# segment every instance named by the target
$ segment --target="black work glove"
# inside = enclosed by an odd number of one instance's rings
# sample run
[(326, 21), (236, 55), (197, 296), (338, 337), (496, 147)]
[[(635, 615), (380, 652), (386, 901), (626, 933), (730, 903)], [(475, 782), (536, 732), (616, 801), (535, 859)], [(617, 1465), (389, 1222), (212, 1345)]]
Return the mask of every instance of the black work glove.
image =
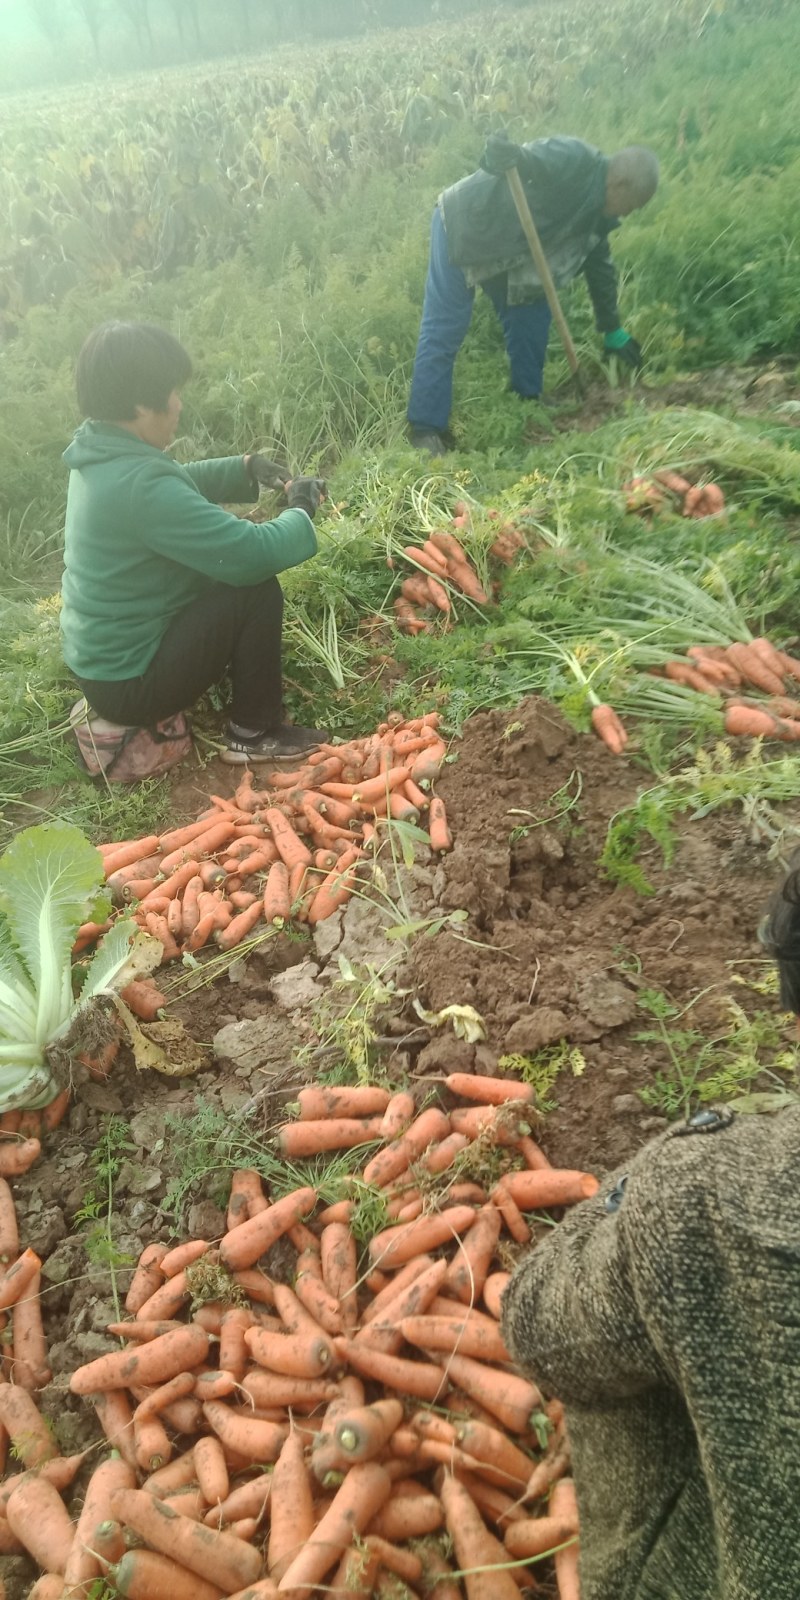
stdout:
[(291, 474), (287, 469), (271, 459), (259, 453), (254, 453), (249, 456), (247, 467), (250, 476), (259, 487), (279, 489), (285, 486), (291, 480)]
[(301, 508), (313, 519), (321, 503), (327, 496), (327, 488), (324, 479), (313, 477), (296, 477), (286, 486), (286, 497), (289, 508)]
[(480, 160), (480, 167), (491, 175), (500, 176), (515, 166), (523, 175), (527, 162), (526, 153), (520, 145), (512, 141), (504, 134), (495, 134), (488, 137)]
[(637, 340), (623, 329), (618, 329), (606, 334), (604, 340), (604, 347), (606, 355), (615, 357), (633, 370), (640, 370), (643, 364), (643, 359), (641, 346)]

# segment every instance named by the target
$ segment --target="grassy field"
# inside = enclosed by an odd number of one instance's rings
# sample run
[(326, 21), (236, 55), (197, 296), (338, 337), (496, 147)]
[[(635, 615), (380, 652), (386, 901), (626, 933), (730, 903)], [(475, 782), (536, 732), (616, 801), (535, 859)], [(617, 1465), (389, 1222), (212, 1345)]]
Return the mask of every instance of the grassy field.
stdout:
[[(643, 408), (638, 394), (616, 393), (617, 411), (595, 431), (577, 414), (574, 433), (551, 430), (544, 410), (507, 395), (498, 328), (482, 304), (458, 366), (454, 426), (459, 449), (431, 479), (403, 441), (404, 402), (419, 317), (430, 207), (440, 187), (475, 165), (485, 131), (501, 125), (526, 138), (558, 129), (588, 137), (607, 149), (633, 139), (654, 145), (665, 175), (657, 200), (617, 235), (625, 321), (645, 346), (651, 390), (690, 369), (798, 356), (800, 293), (793, 222), (800, 165), (795, 59), (800, 17), (780, 0), (761, 7), (682, 0), (661, 7), (573, 0), (468, 23), (316, 49), (312, 63), (288, 49), (267, 61), (130, 79), (115, 89), (113, 138), (105, 89), (2, 101), (0, 125), (13, 156), (0, 183), (0, 211), (6, 222), (0, 272), (3, 386), (0, 401), (0, 605), (0, 791), (12, 822), (34, 815), (13, 803), (68, 812), (92, 831), (133, 826), (145, 809), (167, 805), (166, 789), (109, 798), (78, 778), (62, 724), (73, 693), (60, 664), (55, 601), (66, 481), (60, 455), (76, 421), (70, 374), (83, 335), (102, 316), (146, 316), (173, 327), (196, 358), (178, 449), (186, 457), (264, 446), (329, 474), (334, 511), (321, 522), (322, 556), (289, 580), (292, 709), (340, 728), (371, 726), (385, 698), (357, 624), (391, 600), (384, 553), (419, 530), (421, 513), (444, 516), (465, 486), (474, 501), (477, 548), (490, 527), (478, 508), (499, 500), (512, 510), (540, 495), (555, 557), (602, 566), (618, 542), (656, 561), (679, 559), (702, 587), (712, 556), (749, 624), (797, 631), (796, 555), (782, 518), (796, 506), (800, 474), (791, 406), (760, 424)], [(393, 642), (408, 674), (394, 697), (411, 704), (419, 682), (449, 705), (453, 726), (488, 697), (512, 697), (527, 685), (559, 694), (558, 673), (519, 662), (508, 635), (531, 625), (530, 572), (511, 578), (500, 614), (464, 617), (456, 635)], [(691, 461), (723, 481), (734, 509), (724, 525), (676, 523), (666, 553), (662, 531), (625, 518), (619, 487), (633, 468)], [(586, 369), (604, 385), (587, 298), (577, 283), (566, 302)], [(565, 599), (562, 573), (558, 600), (572, 641), (586, 625), (577, 585)], [(332, 614), (338, 627), (337, 660), (326, 662), (307, 647)], [(646, 740), (651, 756), (695, 733), (719, 731), (703, 722)], [(547, 387), (557, 389), (566, 372), (554, 340)], [(534, 625), (553, 615), (546, 573), (535, 592), (547, 597)]]

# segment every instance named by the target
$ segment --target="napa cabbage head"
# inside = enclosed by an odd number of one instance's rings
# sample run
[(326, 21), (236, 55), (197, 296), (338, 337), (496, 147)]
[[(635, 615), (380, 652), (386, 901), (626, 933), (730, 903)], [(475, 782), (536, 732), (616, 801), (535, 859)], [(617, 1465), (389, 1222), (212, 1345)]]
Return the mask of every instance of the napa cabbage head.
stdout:
[(57, 820), (32, 827), (16, 835), (0, 859), (0, 1111), (48, 1105), (63, 1086), (55, 1076), (48, 1052), (71, 1031), (82, 1010), (100, 995), (114, 992), (156, 965), (155, 943), (129, 919), (115, 921), (87, 968), (73, 968), (72, 951), (78, 929), (84, 921), (105, 921), (110, 909), (101, 856), (75, 825)]

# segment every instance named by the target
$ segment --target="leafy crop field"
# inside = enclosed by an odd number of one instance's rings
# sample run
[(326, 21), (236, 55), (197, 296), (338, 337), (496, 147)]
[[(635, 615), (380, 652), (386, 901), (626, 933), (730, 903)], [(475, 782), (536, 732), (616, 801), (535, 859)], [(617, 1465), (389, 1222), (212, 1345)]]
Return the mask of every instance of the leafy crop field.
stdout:
[[(288, 708), (298, 722), (324, 724), (351, 755), (348, 833), (369, 856), (348, 861), (346, 912), (318, 862), (313, 932), (288, 903), (210, 952), (178, 914), (159, 976), (166, 1014), (152, 1038), (134, 1026), (109, 1079), (78, 1066), (72, 1109), (16, 1189), (25, 1242), (46, 1258), (44, 1304), (55, 1380), (40, 1397), (65, 1453), (95, 1437), (68, 1375), (101, 1351), (97, 1329), (118, 1321), (132, 1266), (145, 1243), (221, 1237), (233, 1172), (255, 1168), (276, 1200), (311, 1187), (320, 1209), (346, 1202), (360, 1253), (391, 1220), (362, 1148), (305, 1148), (293, 1111), (301, 1085), (412, 1091), (424, 1116), (451, 1072), (512, 1078), (530, 1112), (510, 1158), (506, 1124), (479, 1127), (444, 1097), (463, 1177), (488, 1196), (536, 1135), (555, 1167), (602, 1176), (673, 1119), (720, 1100), (748, 1111), (786, 1104), (798, 1094), (793, 1022), (778, 1011), (776, 976), (755, 939), (762, 906), (799, 842), (800, 669), (800, 282), (795, 218), (800, 169), (799, 14), (788, 0), (668, 0), (543, 4), (306, 51), (130, 78), (108, 87), (0, 100), (7, 163), (0, 178), (0, 838), (9, 884), (25, 854), (6, 849), (25, 827), (59, 816), (99, 843), (161, 839), (143, 853), (160, 887), (165, 833), (248, 806), (267, 846), (251, 874), (259, 899), (274, 861), (265, 814), (276, 792), (248, 794), (217, 761), (222, 705), (213, 694), (197, 711), (195, 757), (169, 779), (122, 791), (92, 784), (79, 771), (66, 722), (75, 691), (60, 661), (57, 595), (66, 482), (61, 453), (75, 425), (72, 365), (86, 331), (104, 316), (146, 317), (173, 328), (196, 362), (176, 448), (182, 460), (260, 448), (329, 479), (317, 560), (286, 576)], [(542, 404), (508, 393), (499, 330), (480, 302), (457, 368), (452, 453), (434, 462), (408, 448), (403, 415), (422, 299), (430, 209), (440, 188), (474, 166), (486, 133), (502, 125), (519, 138), (570, 131), (609, 149), (635, 140), (658, 151), (664, 176), (657, 198), (615, 235), (625, 324), (644, 345), (647, 367), (637, 383), (602, 365), (582, 283), (564, 297), (587, 383), (579, 400), (554, 338)], [(403, 770), (396, 802), (359, 803), (379, 727)], [(332, 840), (296, 790), (284, 806), (321, 857)], [(518, 1430), (520, 1447), (553, 1462), (557, 1418)], [(6, 1577), (9, 1600), (27, 1595), (34, 1567), (18, 1552)], [(449, 1204), (450, 1184), (419, 1183), (424, 1214)], [(218, 844), (198, 852), (203, 871), (238, 876)], [(514, 1264), (523, 1238), (508, 1231), (494, 1260), (497, 1272)], [(163, 935), (119, 881), (142, 937)], [(470, 563), (446, 567), (447, 535)], [(536, 1213), (524, 1224), (537, 1240), (552, 1222)], [(447, 807), (442, 831), (421, 782)], [(75, 1023), (68, 979), (59, 1024)], [(109, 1015), (84, 1056), (108, 1044)], [(416, 748), (422, 714), (439, 720)], [(423, 583), (438, 570), (444, 604)], [(110, 953), (123, 945), (120, 906)], [(33, 1038), (25, 1067), (40, 1072)]]

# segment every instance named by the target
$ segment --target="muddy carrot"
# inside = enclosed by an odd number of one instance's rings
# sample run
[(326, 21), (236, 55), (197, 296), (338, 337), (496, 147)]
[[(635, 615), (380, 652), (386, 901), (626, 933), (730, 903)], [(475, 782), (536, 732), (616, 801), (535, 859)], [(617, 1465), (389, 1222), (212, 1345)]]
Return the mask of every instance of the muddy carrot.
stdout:
[(204, 1404), (203, 1411), (206, 1421), (225, 1446), (250, 1461), (270, 1462), (276, 1460), (286, 1436), (288, 1430), (282, 1425), (256, 1418), (245, 1412), (236, 1412), (222, 1401), (209, 1401)]
[[(40, 1576), (33, 1585), (28, 1594), (28, 1600), (62, 1600), (64, 1593), (64, 1579), (60, 1574), (46, 1573)], [(6, 1600), (4, 1587), (2, 1593), (2, 1600)]]
[(133, 1350), (128, 1349), (104, 1355), (74, 1371), (69, 1382), (72, 1393), (88, 1395), (111, 1388), (126, 1388), (133, 1384), (160, 1384), (179, 1373), (191, 1369), (206, 1359), (210, 1345), (209, 1336), (194, 1323), (177, 1331), (168, 1333)]
[(305, 1447), (302, 1435), (294, 1428), (285, 1440), (273, 1471), (270, 1501), (270, 1529), (267, 1564), (270, 1576), (278, 1581), (307, 1542), (313, 1537), (316, 1518), (311, 1481), (305, 1459)]
[(365, 1531), (392, 1492), (392, 1480), (382, 1467), (372, 1462), (358, 1464), (351, 1469), (335, 1496), (331, 1505), (309, 1539), (284, 1573), (278, 1589), (295, 1591), (295, 1600), (303, 1600), (319, 1585), (355, 1536)]
[(358, 1320), (358, 1310), (356, 1294), (357, 1274), (357, 1248), (355, 1239), (348, 1225), (332, 1223), (324, 1228), (320, 1241), (323, 1280), (328, 1291), (339, 1304), (345, 1328), (349, 1331), (355, 1328)]
[(112, 1496), (112, 1514), (161, 1554), (170, 1554), (180, 1565), (230, 1594), (257, 1580), (262, 1570), (261, 1557), (255, 1549), (225, 1532), (216, 1532), (174, 1512), (144, 1490), (118, 1490)]
[(247, 938), (263, 917), (263, 903), (260, 899), (233, 918), (227, 926), (217, 933), (216, 941), (220, 949), (226, 951), (233, 948)]
[(107, 879), (120, 870), (154, 855), (159, 849), (159, 836), (147, 836), (138, 840), (125, 842), (111, 848), (103, 857), (104, 872)]
[(452, 1540), (459, 1567), (466, 1573), (465, 1582), (468, 1600), (518, 1600), (519, 1591), (513, 1575), (503, 1567), (507, 1562), (507, 1555), (503, 1547), (488, 1530), (466, 1488), (453, 1476), (446, 1474), (441, 1483), (440, 1493), (448, 1531)]
[(402, 1264), (417, 1254), (429, 1252), (452, 1240), (458, 1235), (466, 1232), (475, 1224), (476, 1214), (474, 1206), (462, 1205), (447, 1208), (443, 1211), (422, 1216), (415, 1221), (387, 1229), (375, 1235), (369, 1244), (369, 1259), (387, 1271)]
[(435, 1358), (445, 1364), (449, 1378), (471, 1398), (477, 1401), (511, 1431), (522, 1434), (528, 1431), (531, 1416), (541, 1409), (542, 1402), (540, 1393), (533, 1384), (513, 1373), (498, 1371), (470, 1357), (454, 1354)]
[[(444, 1515), (440, 1498), (413, 1483), (415, 1493), (402, 1493), (403, 1482), (396, 1483), (392, 1498), (372, 1521), (371, 1528), (377, 1535), (391, 1542), (402, 1542), (432, 1534), (442, 1527)], [(407, 1480), (409, 1489), (414, 1480)]]
[(293, 1191), (226, 1234), (220, 1243), (220, 1263), (230, 1271), (251, 1267), (291, 1225), (313, 1210), (317, 1199), (316, 1189), (306, 1187)]
[(438, 796), (431, 799), (429, 814), (429, 832), (431, 848), (438, 852), (445, 852), (452, 849), (452, 836), (448, 825), (445, 804), (443, 800)]
[(249, 1395), (256, 1406), (260, 1408), (278, 1409), (319, 1405), (337, 1398), (339, 1392), (335, 1383), (328, 1379), (306, 1379), (255, 1369), (246, 1374), (242, 1385), (245, 1395)]
[(249, 1310), (239, 1307), (233, 1307), (223, 1313), (219, 1350), (219, 1363), (220, 1373), (230, 1373), (236, 1381), (241, 1382), (248, 1364), (248, 1354), (244, 1336), (248, 1328), (252, 1323), (252, 1315)]
[(328, 1117), (350, 1117), (382, 1115), (390, 1103), (391, 1097), (388, 1091), (372, 1085), (336, 1086), (314, 1086), (301, 1089), (297, 1096), (300, 1120), (315, 1120)]
[(27, 1474), (21, 1475), (19, 1485), (12, 1491), (6, 1510), (7, 1520), (12, 1533), (44, 1570), (63, 1574), (73, 1542), (75, 1530), (59, 1493), (54, 1486), (41, 1476)]
[(291, 1159), (305, 1158), (327, 1151), (352, 1148), (380, 1139), (381, 1118), (348, 1118), (341, 1117), (318, 1121), (311, 1121), (282, 1124), (277, 1130), (276, 1138), (279, 1150), (284, 1157)]
[(223, 1600), (223, 1589), (189, 1571), (165, 1555), (142, 1548), (127, 1551), (114, 1568), (112, 1574), (115, 1592), (127, 1600), (162, 1600), (165, 1595), (171, 1600)]
[(343, 1456), (350, 1461), (370, 1460), (378, 1456), (402, 1420), (404, 1411), (402, 1402), (395, 1399), (386, 1399), (349, 1411), (337, 1421), (334, 1432), (335, 1441)]
[(739, 643), (735, 643), (727, 647), (726, 657), (744, 680), (763, 690), (769, 694), (781, 694), (783, 690), (782, 676), (766, 664), (752, 646)]
[(272, 1372), (281, 1373), (287, 1376), (312, 1379), (323, 1376), (335, 1368), (334, 1353), (329, 1339), (321, 1328), (316, 1335), (305, 1330), (299, 1333), (272, 1333), (259, 1325), (247, 1330), (245, 1337), (248, 1348), (255, 1361)]
[(227, 1212), (227, 1229), (231, 1229), (252, 1215), (267, 1208), (269, 1204), (264, 1194), (261, 1176), (255, 1169), (237, 1169), (233, 1174)]
[(26, 1249), (14, 1264), (10, 1266), (0, 1279), (0, 1311), (14, 1305), (27, 1290), (40, 1271), (42, 1263), (37, 1254), (30, 1249)]
[(416, 755), (410, 763), (410, 776), (415, 783), (432, 782), (438, 775), (447, 753), (447, 748), (443, 740), (437, 739)]
[(48, 1363), (48, 1353), (42, 1320), (40, 1272), (36, 1272), (30, 1280), (25, 1290), (12, 1307), (13, 1363), (13, 1382), (34, 1393), (49, 1384), (52, 1375)]
[(308, 907), (307, 921), (313, 926), (334, 914), (351, 896), (356, 880), (356, 864), (361, 853), (357, 848), (353, 848), (340, 857), (335, 868), (321, 883), (314, 894)]
[(133, 1433), (133, 1411), (127, 1395), (123, 1390), (112, 1390), (92, 1396), (92, 1402), (102, 1429), (109, 1442), (122, 1456), (129, 1465), (136, 1468), (137, 1464)]
[(506, 1188), (522, 1211), (571, 1204), (590, 1198), (596, 1193), (599, 1187), (597, 1179), (586, 1173), (564, 1169), (547, 1169), (549, 1170), (511, 1172), (506, 1174), (503, 1181)]
[(186, 887), (198, 871), (196, 862), (188, 861), (174, 867), (164, 881), (158, 884), (156, 888), (140, 902), (139, 911), (148, 911), (154, 908), (156, 902), (164, 900), (169, 901), (179, 898), (185, 894)]
[(300, 862), (310, 867), (313, 859), (310, 851), (298, 836), (291, 824), (281, 811), (273, 806), (265, 810), (264, 817), (271, 831), (279, 856), (289, 870)]
[(531, 1234), (529, 1226), (502, 1178), (491, 1192), (490, 1198), (497, 1208), (507, 1232), (518, 1244), (530, 1244)]
[(416, 1108), (413, 1096), (408, 1091), (397, 1091), (391, 1098), (384, 1113), (382, 1123), (382, 1137), (386, 1140), (393, 1140), (406, 1131), (414, 1117)]
[(485, 1105), (501, 1105), (512, 1098), (529, 1104), (533, 1101), (533, 1087), (512, 1078), (500, 1078), (474, 1074), (452, 1072), (445, 1077), (445, 1085), (455, 1095)]
[(622, 754), (628, 741), (627, 733), (619, 717), (610, 705), (600, 704), (593, 707), (591, 714), (592, 727), (599, 737), (614, 754)]
[(749, 736), (755, 738), (773, 738), (779, 736), (782, 725), (780, 720), (773, 713), (747, 705), (737, 704), (729, 704), (725, 709), (724, 724), (726, 733), (732, 736)]
[(161, 1260), (160, 1269), (165, 1278), (171, 1278), (182, 1272), (194, 1262), (204, 1255), (211, 1248), (206, 1240), (190, 1240), (168, 1251)]
[[(580, 1600), (579, 1557), (579, 1544), (575, 1542), (557, 1551), (554, 1560), (559, 1600)], [(578, 1512), (574, 1484), (571, 1479), (563, 1479), (555, 1485), (550, 1500), (549, 1511), (553, 1520), (562, 1520), (577, 1530)]]
[(414, 1361), (391, 1355), (355, 1340), (339, 1339), (335, 1342), (339, 1352), (356, 1372), (402, 1395), (429, 1402), (437, 1400), (448, 1388), (448, 1375), (437, 1365)]
[(19, 1236), (15, 1204), (12, 1192), (7, 1182), (0, 1177), (0, 1260), (5, 1264), (15, 1259), (19, 1251)]
[(527, 1560), (540, 1556), (571, 1540), (577, 1532), (577, 1526), (565, 1518), (549, 1515), (536, 1518), (525, 1518), (511, 1522), (504, 1531), (504, 1543), (511, 1558)]
[[(38, 1158), (41, 1152), (41, 1144), (37, 1138), (30, 1138), (15, 1142), (3, 1142), (0, 1146), (0, 1175), (7, 1178), (24, 1175)], [(4, 1304), (1, 1291), (0, 1294), (0, 1308)], [(11, 1304), (10, 1300), (4, 1303)]]
[(198, 1373), (193, 1380), (193, 1395), (202, 1403), (208, 1401), (228, 1398), (235, 1390), (237, 1386), (237, 1381), (233, 1373), (228, 1370), (217, 1371), (210, 1369), (206, 1372)]
[[(452, 1131), (449, 1118), (435, 1107), (431, 1107), (419, 1115), (398, 1139), (375, 1155), (365, 1166), (363, 1175), (364, 1181), (382, 1187), (405, 1171), (413, 1160), (422, 1155), (430, 1144), (441, 1141)], [(382, 1125), (385, 1129), (387, 1112), (384, 1116)]]
[(502, 1296), (510, 1280), (510, 1274), (506, 1272), (494, 1272), (486, 1279), (483, 1290), (483, 1299), (489, 1313), (499, 1321), (501, 1314), (501, 1304)]
[(64, 1572), (65, 1600), (77, 1600), (77, 1596), (89, 1596), (93, 1581), (102, 1575), (103, 1567), (96, 1553), (96, 1534), (98, 1526), (109, 1520), (111, 1497), (115, 1489), (136, 1488), (136, 1476), (132, 1467), (120, 1457), (112, 1456), (96, 1467), (89, 1481)]
[(207, 1511), (203, 1520), (208, 1527), (219, 1528), (237, 1521), (246, 1516), (251, 1516), (260, 1521), (268, 1506), (271, 1494), (272, 1478), (270, 1473), (262, 1472), (256, 1477), (234, 1488), (224, 1500)]
[(497, 1325), (493, 1325), (491, 1329), (465, 1321), (459, 1320), (458, 1316), (421, 1315), (403, 1318), (399, 1325), (403, 1338), (421, 1349), (457, 1352), (488, 1363), (505, 1363), (511, 1360)]
[(210, 1435), (197, 1440), (194, 1449), (194, 1460), (198, 1485), (207, 1504), (212, 1507), (226, 1500), (230, 1492), (229, 1474), (224, 1451), (220, 1439)]

